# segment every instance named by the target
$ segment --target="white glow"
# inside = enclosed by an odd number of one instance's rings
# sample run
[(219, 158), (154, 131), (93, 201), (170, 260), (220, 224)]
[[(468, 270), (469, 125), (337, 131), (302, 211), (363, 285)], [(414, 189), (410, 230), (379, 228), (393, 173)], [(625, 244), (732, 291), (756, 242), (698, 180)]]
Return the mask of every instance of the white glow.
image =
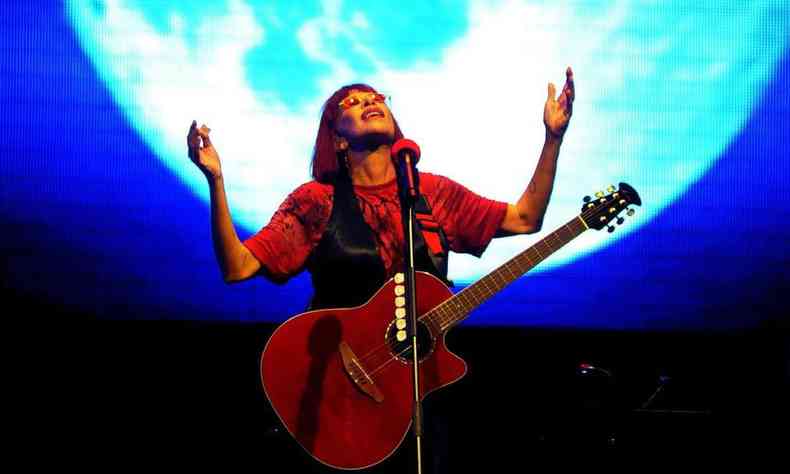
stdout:
[[(488, 197), (514, 202), (526, 186), (537, 161), (543, 138), (542, 112), (548, 80), (562, 86), (566, 66), (572, 65), (576, 74), (577, 94), (574, 117), (562, 150), (553, 199), (541, 234), (497, 240), (482, 260), (460, 257), (451, 260), (451, 279), (469, 280), (496, 266), (579, 213), (582, 196), (623, 180), (636, 187), (646, 205), (615, 234), (587, 233), (547, 261), (544, 266), (559, 265), (629, 233), (645, 223), (697, 179), (712, 164), (749, 115), (751, 105), (787, 40), (776, 39), (763, 49), (744, 46), (755, 34), (783, 34), (762, 28), (759, 20), (771, 5), (743, 3), (735, 14), (711, 20), (693, 17), (707, 10), (700, 8), (680, 12), (670, 28), (652, 31), (649, 20), (658, 6), (626, 1), (600, 2), (582, 9), (583, 3), (470, 2), (467, 32), (441, 51), (439, 62), (417, 62), (406, 68), (391, 66), (368, 45), (364, 32), (376, 24), (361, 8), (348, 7), (339, 1), (325, 1), (323, 15), (305, 18), (298, 32), (298, 41), (309, 60), (328, 66), (329, 73), (316, 79), (320, 92), (299, 110), (288, 109), (279, 91), (255, 91), (248, 81), (244, 57), (255, 48), (277, 47), (267, 43), (267, 31), (244, 0), (230, 0), (223, 15), (214, 14), (189, 27), (178, 15), (171, 17), (169, 31), (156, 31), (138, 9), (119, 0), (106, 1), (102, 14), (95, 13), (90, 0), (76, 0), (68, 3), (68, 12), (83, 45), (118, 102), (145, 141), (196, 194), (208, 199), (204, 179), (186, 157), (185, 136), (192, 118), (208, 124), (221, 157), (234, 219), (252, 231), (264, 224), (288, 192), (305, 181), (321, 102), (340, 85), (363, 80), (392, 95), (393, 109), (406, 135), (420, 143), (423, 151), (422, 170), (444, 174)], [(361, 76), (354, 68), (357, 56), (373, 64), (374, 72)], [(703, 56), (701, 40), (728, 45)], [(350, 43), (351, 53), (337, 50), (340, 40)], [(350, 25), (339, 18), (345, 8), (351, 12)], [(270, 24), (279, 25), (275, 12), (266, 12)], [(705, 23), (705, 36), (688, 28)], [(196, 43), (189, 40), (188, 30), (197, 30)]]

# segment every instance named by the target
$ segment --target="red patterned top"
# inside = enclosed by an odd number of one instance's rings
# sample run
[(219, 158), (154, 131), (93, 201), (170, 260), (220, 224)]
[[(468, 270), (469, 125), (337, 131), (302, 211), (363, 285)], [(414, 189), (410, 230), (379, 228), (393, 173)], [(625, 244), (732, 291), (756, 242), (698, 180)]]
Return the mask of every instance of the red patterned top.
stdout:
[[(286, 198), (267, 225), (243, 243), (264, 266), (268, 277), (278, 283), (283, 283), (303, 270), (310, 254), (320, 241), (331, 216), (333, 192), (332, 185), (312, 181), (300, 186)], [(434, 220), (440, 224), (446, 235), (452, 251), (480, 256), (488, 245), (504, 219), (508, 203), (483, 198), (449, 178), (420, 172), (420, 189), (431, 207)], [(389, 279), (403, 264), (403, 232), (396, 180), (374, 186), (353, 186), (365, 220), (372, 230)]]

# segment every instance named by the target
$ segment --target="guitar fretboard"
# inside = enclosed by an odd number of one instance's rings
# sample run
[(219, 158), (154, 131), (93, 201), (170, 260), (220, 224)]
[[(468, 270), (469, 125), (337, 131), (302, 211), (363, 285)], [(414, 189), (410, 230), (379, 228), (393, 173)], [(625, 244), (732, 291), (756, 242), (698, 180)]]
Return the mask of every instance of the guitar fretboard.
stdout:
[(424, 314), (420, 319), (428, 319), (431, 326), (440, 328), (443, 333), (467, 317), (469, 313), (491, 297), (579, 235), (587, 230), (587, 226), (580, 216), (573, 219), (526, 250), (514, 257), (473, 284), (467, 287), (432, 310)]

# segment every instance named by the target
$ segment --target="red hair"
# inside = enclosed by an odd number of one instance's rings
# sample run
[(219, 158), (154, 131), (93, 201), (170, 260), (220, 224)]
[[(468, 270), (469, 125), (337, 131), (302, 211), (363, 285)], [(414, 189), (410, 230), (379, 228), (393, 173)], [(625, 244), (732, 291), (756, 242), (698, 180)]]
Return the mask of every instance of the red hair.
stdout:
[[(336, 122), (340, 115), (339, 102), (347, 97), (352, 90), (371, 92), (376, 92), (374, 88), (366, 84), (358, 83), (341, 87), (327, 99), (323, 106), (319, 127), (314, 147), (311, 165), (311, 175), (317, 181), (324, 183), (333, 183), (340, 172), (346, 172), (343, 153), (336, 150), (335, 143), (335, 130)], [(395, 134), (393, 142), (404, 137), (397, 122), (393, 117)]]

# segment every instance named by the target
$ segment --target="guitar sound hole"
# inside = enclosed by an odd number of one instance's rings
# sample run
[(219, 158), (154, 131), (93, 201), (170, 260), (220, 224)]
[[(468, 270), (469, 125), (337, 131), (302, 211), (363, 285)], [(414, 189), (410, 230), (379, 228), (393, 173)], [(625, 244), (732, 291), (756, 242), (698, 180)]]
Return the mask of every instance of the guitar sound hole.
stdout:
[[(411, 348), (412, 342), (411, 334), (407, 332), (407, 339), (401, 342), (397, 341), (397, 329), (394, 320), (389, 326), (387, 332), (387, 342), (392, 353), (400, 360), (407, 363), (411, 362), (413, 357)], [(434, 341), (428, 328), (423, 322), (418, 321), (417, 339), (418, 343), (418, 357), (421, 362), (430, 355), (434, 347)]]

